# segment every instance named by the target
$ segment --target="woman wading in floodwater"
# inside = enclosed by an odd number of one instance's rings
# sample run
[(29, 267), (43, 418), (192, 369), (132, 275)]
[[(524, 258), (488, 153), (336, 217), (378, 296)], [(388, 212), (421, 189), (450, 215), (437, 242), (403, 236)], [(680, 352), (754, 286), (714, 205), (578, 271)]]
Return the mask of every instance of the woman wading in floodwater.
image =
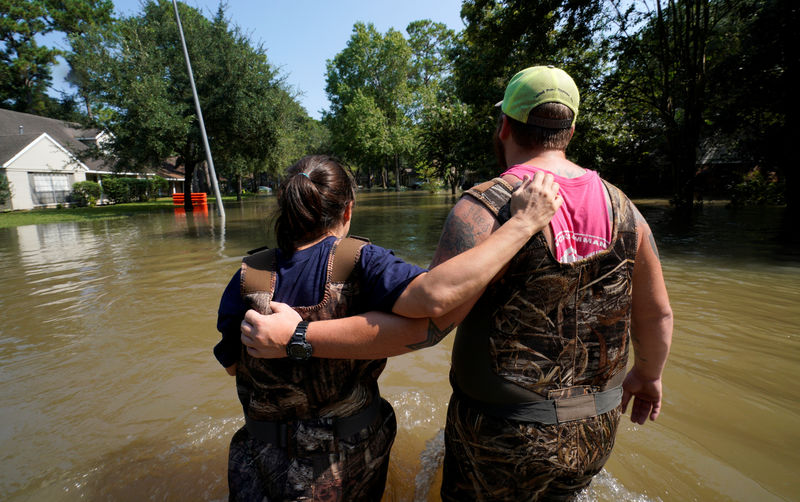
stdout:
[[(231, 500), (315, 500), (380, 501), (384, 489), (390, 449), (397, 429), (392, 406), (379, 395), (377, 380), (387, 360), (314, 359), (313, 349), (304, 338), (307, 322), (335, 318), (376, 310), (417, 318), (456, 318), (461, 306), (475, 297), (525, 243), (548, 222), (561, 204), (552, 176), (539, 175), (524, 180), (511, 199), (513, 217), (483, 243), (427, 272), (395, 257), (392, 252), (359, 239), (348, 238), (356, 187), (348, 173), (335, 159), (325, 156), (308, 156), (292, 166), (278, 190), (278, 204), (275, 228), (279, 247), (247, 256), (222, 295), (217, 326), (223, 337), (213, 351), (221, 364), (236, 378), (237, 391), (244, 410), (245, 426), (235, 433), (230, 444), (228, 475)], [(287, 359), (259, 359), (241, 344), (243, 317), (249, 308), (269, 314), (271, 300), (290, 304), (303, 318), (287, 346)]]

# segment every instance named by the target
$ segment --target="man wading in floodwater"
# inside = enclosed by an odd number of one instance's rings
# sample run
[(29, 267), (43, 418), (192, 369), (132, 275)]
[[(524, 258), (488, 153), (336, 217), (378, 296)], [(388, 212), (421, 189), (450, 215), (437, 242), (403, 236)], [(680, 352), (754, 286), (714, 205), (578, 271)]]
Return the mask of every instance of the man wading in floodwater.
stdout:
[[(565, 158), (565, 150), (572, 137), (579, 104), (578, 88), (564, 71), (551, 67), (530, 67), (516, 74), (507, 85), (494, 141), (503, 175), (466, 192), (449, 215), (433, 261), (434, 266), (477, 245), (509, 218), (508, 203), (512, 186), (524, 176), (540, 170), (554, 174), (564, 202), (549, 226), (530, 240), (480, 297), (462, 308), (456, 323), (464, 316), (454, 342), (450, 379), (453, 389), (447, 416), (442, 500), (570, 500), (591, 482), (610, 456), (620, 417), (633, 397), (631, 420), (640, 424), (659, 417), (662, 395), (661, 379), (672, 337), (672, 315), (653, 234), (643, 217), (620, 190)], [(307, 336), (316, 357), (385, 357), (434, 345), (454, 328), (430, 321), (410, 320), (377, 312), (349, 318), (309, 323)], [(249, 310), (242, 325), (242, 340), (258, 357), (281, 357), (300, 317), (287, 306), (273, 304), (274, 316), (263, 316)], [(635, 350), (634, 366), (625, 376), (629, 332)]]

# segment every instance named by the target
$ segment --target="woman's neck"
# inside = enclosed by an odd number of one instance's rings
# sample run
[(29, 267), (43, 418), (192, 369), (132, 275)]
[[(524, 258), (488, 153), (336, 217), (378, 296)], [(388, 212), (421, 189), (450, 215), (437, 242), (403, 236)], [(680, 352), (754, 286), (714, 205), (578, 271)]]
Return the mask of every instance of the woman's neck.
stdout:
[(326, 239), (331, 236), (335, 236), (337, 235), (330, 231), (311, 241), (297, 245), (294, 251), (298, 251), (310, 248)]
[(327, 238), (331, 236), (339, 238), (344, 238), (349, 230), (349, 225), (341, 224), (329, 229), (323, 234), (317, 238), (313, 240), (299, 244), (295, 247), (295, 251), (298, 251), (309, 248), (321, 242)]

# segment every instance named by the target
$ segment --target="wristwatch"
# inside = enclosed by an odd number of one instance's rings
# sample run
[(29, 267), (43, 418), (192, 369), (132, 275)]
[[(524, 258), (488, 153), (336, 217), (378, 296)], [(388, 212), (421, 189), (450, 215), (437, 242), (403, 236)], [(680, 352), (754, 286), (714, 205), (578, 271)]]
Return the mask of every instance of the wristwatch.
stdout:
[(313, 350), (312, 346), (306, 339), (306, 332), (309, 322), (307, 321), (301, 321), (296, 328), (286, 347), (287, 356), (291, 359), (298, 361), (303, 361), (307, 360), (311, 357)]

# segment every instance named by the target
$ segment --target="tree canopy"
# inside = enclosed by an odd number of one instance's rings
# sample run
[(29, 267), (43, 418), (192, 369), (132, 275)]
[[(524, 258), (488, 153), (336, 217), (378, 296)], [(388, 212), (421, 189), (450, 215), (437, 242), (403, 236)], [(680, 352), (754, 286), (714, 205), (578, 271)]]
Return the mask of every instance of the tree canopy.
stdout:
[(110, 23), (113, 6), (111, 0), (0, 0), (0, 72), (0, 105), (19, 111), (36, 114), (57, 114), (58, 104), (46, 94), (52, 79), (52, 69), (58, 55), (66, 55), (62, 50), (41, 45), (36, 38), (54, 31), (80, 35), (96, 26)]
[[(109, 145), (109, 158), (114, 160), (120, 169), (137, 170), (158, 164), (168, 157), (176, 156), (186, 169), (186, 190), (190, 190), (193, 172), (205, 159), (197, 117), (171, 1), (145, 2), (142, 14), (119, 20), (114, 29), (90, 33), (75, 42), (76, 50), (72, 63), (85, 75), (86, 91), (111, 111), (108, 120), (102, 124), (114, 133)], [(240, 176), (285, 167), (287, 153), (296, 154), (285, 145), (286, 131), (296, 129), (304, 123), (305, 113), (293, 98), (278, 72), (269, 62), (264, 48), (253, 44), (238, 28), (229, 24), (221, 6), (213, 19), (208, 19), (195, 9), (179, 3), (181, 18), (212, 152), (221, 175), (240, 182)]]

